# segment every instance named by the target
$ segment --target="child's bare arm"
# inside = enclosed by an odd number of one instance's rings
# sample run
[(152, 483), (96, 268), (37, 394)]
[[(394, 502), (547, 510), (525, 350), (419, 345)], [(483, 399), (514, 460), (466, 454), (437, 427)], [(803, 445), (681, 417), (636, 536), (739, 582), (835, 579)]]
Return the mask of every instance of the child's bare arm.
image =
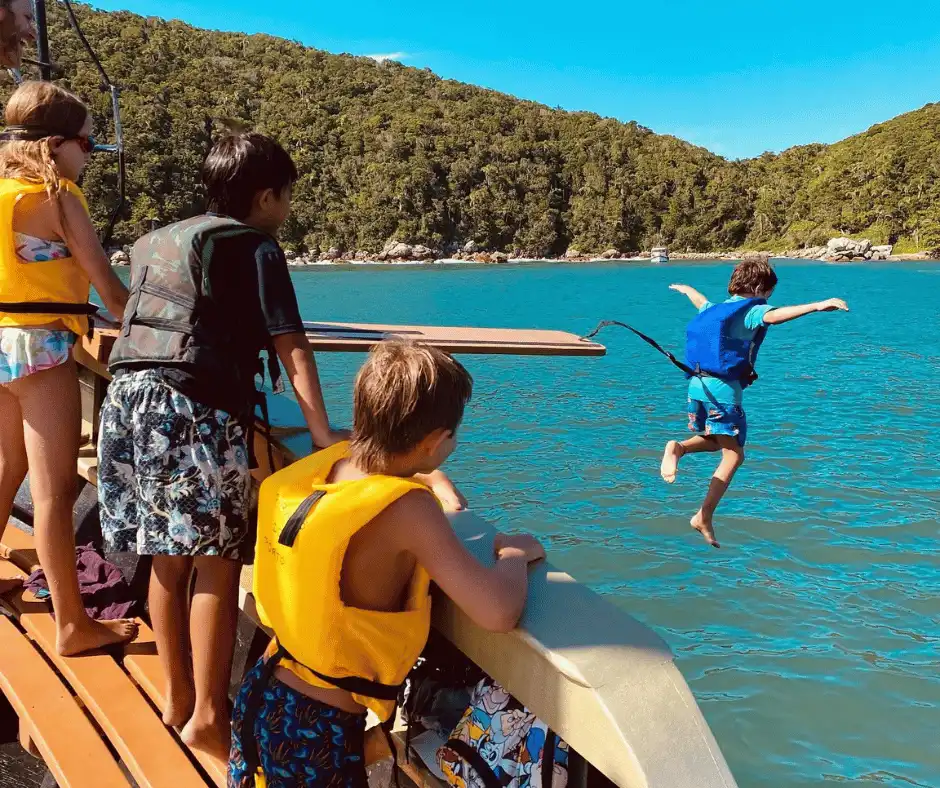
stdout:
[(75, 259), (85, 272), (102, 299), (106, 308), (119, 321), (123, 315), (129, 295), (127, 289), (113, 270), (97, 236), (95, 228), (87, 212), (79, 199), (70, 192), (59, 195), (64, 220), (59, 232)]
[(274, 336), (272, 340), (279, 359), (284, 367), (298, 401), (311, 434), (315, 448), (325, 448), (347, 438), (348, 433), (331, 429), (329, 423), (316, 364), (309, 342), (303, 333), (296, 332)]
[(824, 301), (794, 306), (781, 307), (770, 310), (764, 315), (763, 322), (767, 325), (779, 325), (799, 318), (812, 313), (838, 311), (850, 311), (845, 301), (841, 299), (834, 298)]
[(469, 506), (465, 497), (448, 476), (442, 471), (438, 469), (428, 474), (416, 474), (414, 478), (429, 487), (447, 511), (463, 511)]
[(708, 299), (702, 294), (690, 286), (679, 284), (672, 284), (669, 289), (686, 295), (695, 307), (699, 309), (708, 302)]
[(411, 553), (445, 594), (478, 625), (490, 631), (509, 632), (516, 626), (524, 608), (528, 587), (527, 564), (544, 558), (544, 550), (534, 538), (526, 535), (498, 538), (496, 543), (497, 563), (490, 569), (479, 563), (463, 545), (437, 503), (430, 494), (419, 491), (407, 494), (385, 512), (399, 520), (390, 531), (401, 536), (400, 548)]

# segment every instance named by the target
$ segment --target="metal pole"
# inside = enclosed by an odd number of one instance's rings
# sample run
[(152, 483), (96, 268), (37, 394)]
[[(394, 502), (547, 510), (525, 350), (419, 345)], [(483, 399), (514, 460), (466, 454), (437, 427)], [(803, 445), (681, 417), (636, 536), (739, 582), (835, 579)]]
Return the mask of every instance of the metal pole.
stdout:
[(52, 71), (48, 37), (47, 18), (45, 0), (33, 0), (34, 10), (34, 15), (37, 31), (37, 51), (41, 78), (46, 81), (52, 80)]

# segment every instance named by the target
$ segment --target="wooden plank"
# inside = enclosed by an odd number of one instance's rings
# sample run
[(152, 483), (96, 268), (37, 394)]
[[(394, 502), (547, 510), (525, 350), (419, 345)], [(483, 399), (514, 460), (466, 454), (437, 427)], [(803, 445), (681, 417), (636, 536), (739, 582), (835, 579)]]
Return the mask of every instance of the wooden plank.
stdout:
[(13, 623), (4, 616), (0, 616), (0, 640), (3, 644), (0, 654), (0, 687), (21, 720), (28, 724), (29, 736), (60, 788), (115, 788), (129, 785), (111, 753), (68, 690), (43, 657)]
[[(97, 721), (140, 788), (204, 788), (206, 784), (173, 734), (163, 725), (162, 721), (131, 679), (110, 655), (100, 650), (77, 657), (62, 657), (57, 653), (55, 624), (48, 605), (38, 602), (29, 592), (19, 591), (5, 597), (4, 601), (19, 614), (20, 625), (45, 653)], [(9, 548), (8, 555), (19, 562), (29, 558), (32, 537), (9, 526), (3, 536), (3, 543)]]
[(304, 322), (308, 339), (316, 351), (346, 352), (367, 351), (376, 344), (391, 337), (401, 337), (423, 342), (455, 354), (494, 354), (556, 356), (604, 356), (607, 349), (598, 343), (584, 340), (572, 333), (550, 330), (391, 325), (387, 324)]
[[(97, 486), (97, 470), (98, 466), (97, 457), (93, 454), (84, 456), (80, 456), (77, 463), (77, 471), (78, 475), (90, 484)], [(91, 447), (92, 451), (95, 449)]]
[[(599, 343), (584, 340), (574, 333), (552, 330), (399, 325), (360, 323), (305, 322), (308, 337), (314, 350), (336, 352), (363, 352), (389, 336), (402, 336), (431, 344), (451, 353), (565, 356), (604, 356), (607, 349)], [(104, 367), (118, 330), (97, 326), (93, 339), (83, 344), (84, 350), (99, 362), (96, 367), (104, 377), (111, 378)]]
[(38, 556), (34, 548), (33, 537), (18, 528), (11, 523), (9, 523), (3, 533), (2, 539), (0, 539), (0, 558), (4, 559), (14, 565), (21, 571), (29, 574), (39, 567)]
[[(152, 631), (145, 625), (141, 624), (138, 638), (132, 643), (125, 646), (124, 665), (128, 672), (159, 710), (165, 707), (166, 700), (166, 677), (159, 659)], [(214, 785), (225, 788), (227, 779), (228, 762), (196, 749), (191, 749), (191, 754), (204, 769)]]
[(128, 676), (109, 654), (94, 652), (78, 657), (60, 657), (55, 650), (55, 624), (49, 613), (25, 613), (20, 618), (22, 627), (39, 644), (87, 707), (110, 740), (130, 773), (141, 788), (204, 788), (205, 784), (179, 743), (163, 724), (160, 718)]

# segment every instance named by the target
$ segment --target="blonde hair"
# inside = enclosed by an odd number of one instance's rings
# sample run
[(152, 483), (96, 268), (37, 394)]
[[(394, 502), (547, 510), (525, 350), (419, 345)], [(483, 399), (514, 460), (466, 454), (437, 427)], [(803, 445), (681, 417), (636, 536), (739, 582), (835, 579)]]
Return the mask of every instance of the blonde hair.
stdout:
[(31, 81), (22, 84), (13, 93), (6, 105), (5, 120), (7, 127), (26, 127), (31, 130), (49, 135), (33, 140), (10, 140), (0, 145), (0, 178), (9, 178), (44, 184), (50, 199), (56, 199), (63, 189), (61, 176), (52, 154), (50, 140), (54, 137), (75, 138), (81, 133), (89, 114), (87, 106), (74, 94), (49, 82)]
[(466, 404), (470, 399), (472, 391), (472, 378), (465, 368), (451, 356), (431, 346), (403, 340), (389, 340), (376, 345), (357, 375), (354, 392), (354, 422), (351, 443), (351, 458), (361, 467), (370, 473), (380, 473), (386, 470), (393, 456), (408, 452), (434, 431), (440, 429), (455, 431), (461, 422)]

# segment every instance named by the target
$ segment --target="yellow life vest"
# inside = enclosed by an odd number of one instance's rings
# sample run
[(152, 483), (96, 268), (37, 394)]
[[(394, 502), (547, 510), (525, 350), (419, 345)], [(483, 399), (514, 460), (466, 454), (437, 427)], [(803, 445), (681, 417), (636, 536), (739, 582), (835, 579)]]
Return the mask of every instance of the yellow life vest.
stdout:
[[(416, 481), (377, 474), (362, 479), (329, 484), (325, 482), (336, 463), (349, 455), (347, 441), (316, 453), (270, 476), (260, 485), (259, 520), (253, 589), (261, 620), (276, 633), (268, 652), (269, 657), (281, 650), (280, 664), (303, 680), (317, 687), (348, 689), (358, 703), (374, 711), (383, 721), (391, 716), (395, 707), (394, 696), (427, 643), (430, 625), (429, 575), (419, 566), (414, 574), (403, 612), (372, 611), (347, 606), (342, 602), (340, 582), (345, 553), (352, 537), (391, 504), (414, 489), (429, 489)], [(384, 691), (371, 696), (377, 683)]]
[[(14, 210), (19, 200), (28, 195), (39, 194), (46, 192), (46, 185), (13, 179), (0, 179), (0, 304), (50, 304), (76, 306), (75, 314), (26, 312), (4, 312), (0, 306), (0, 327), (30, 327), (59, 322), (78, 335), (85, 335), (89, 329), (88, 315), (77, 310), (78, 305), (87, 304), (90, 292), (90, 280), (76, 260), (72, 257), (48, 261), (26, 262), (17, 256), (13, 226)], [(62, 187), (78, 197), (87, 211), (87, 203), (81, 190), (73, 182), (63, 179)]]

